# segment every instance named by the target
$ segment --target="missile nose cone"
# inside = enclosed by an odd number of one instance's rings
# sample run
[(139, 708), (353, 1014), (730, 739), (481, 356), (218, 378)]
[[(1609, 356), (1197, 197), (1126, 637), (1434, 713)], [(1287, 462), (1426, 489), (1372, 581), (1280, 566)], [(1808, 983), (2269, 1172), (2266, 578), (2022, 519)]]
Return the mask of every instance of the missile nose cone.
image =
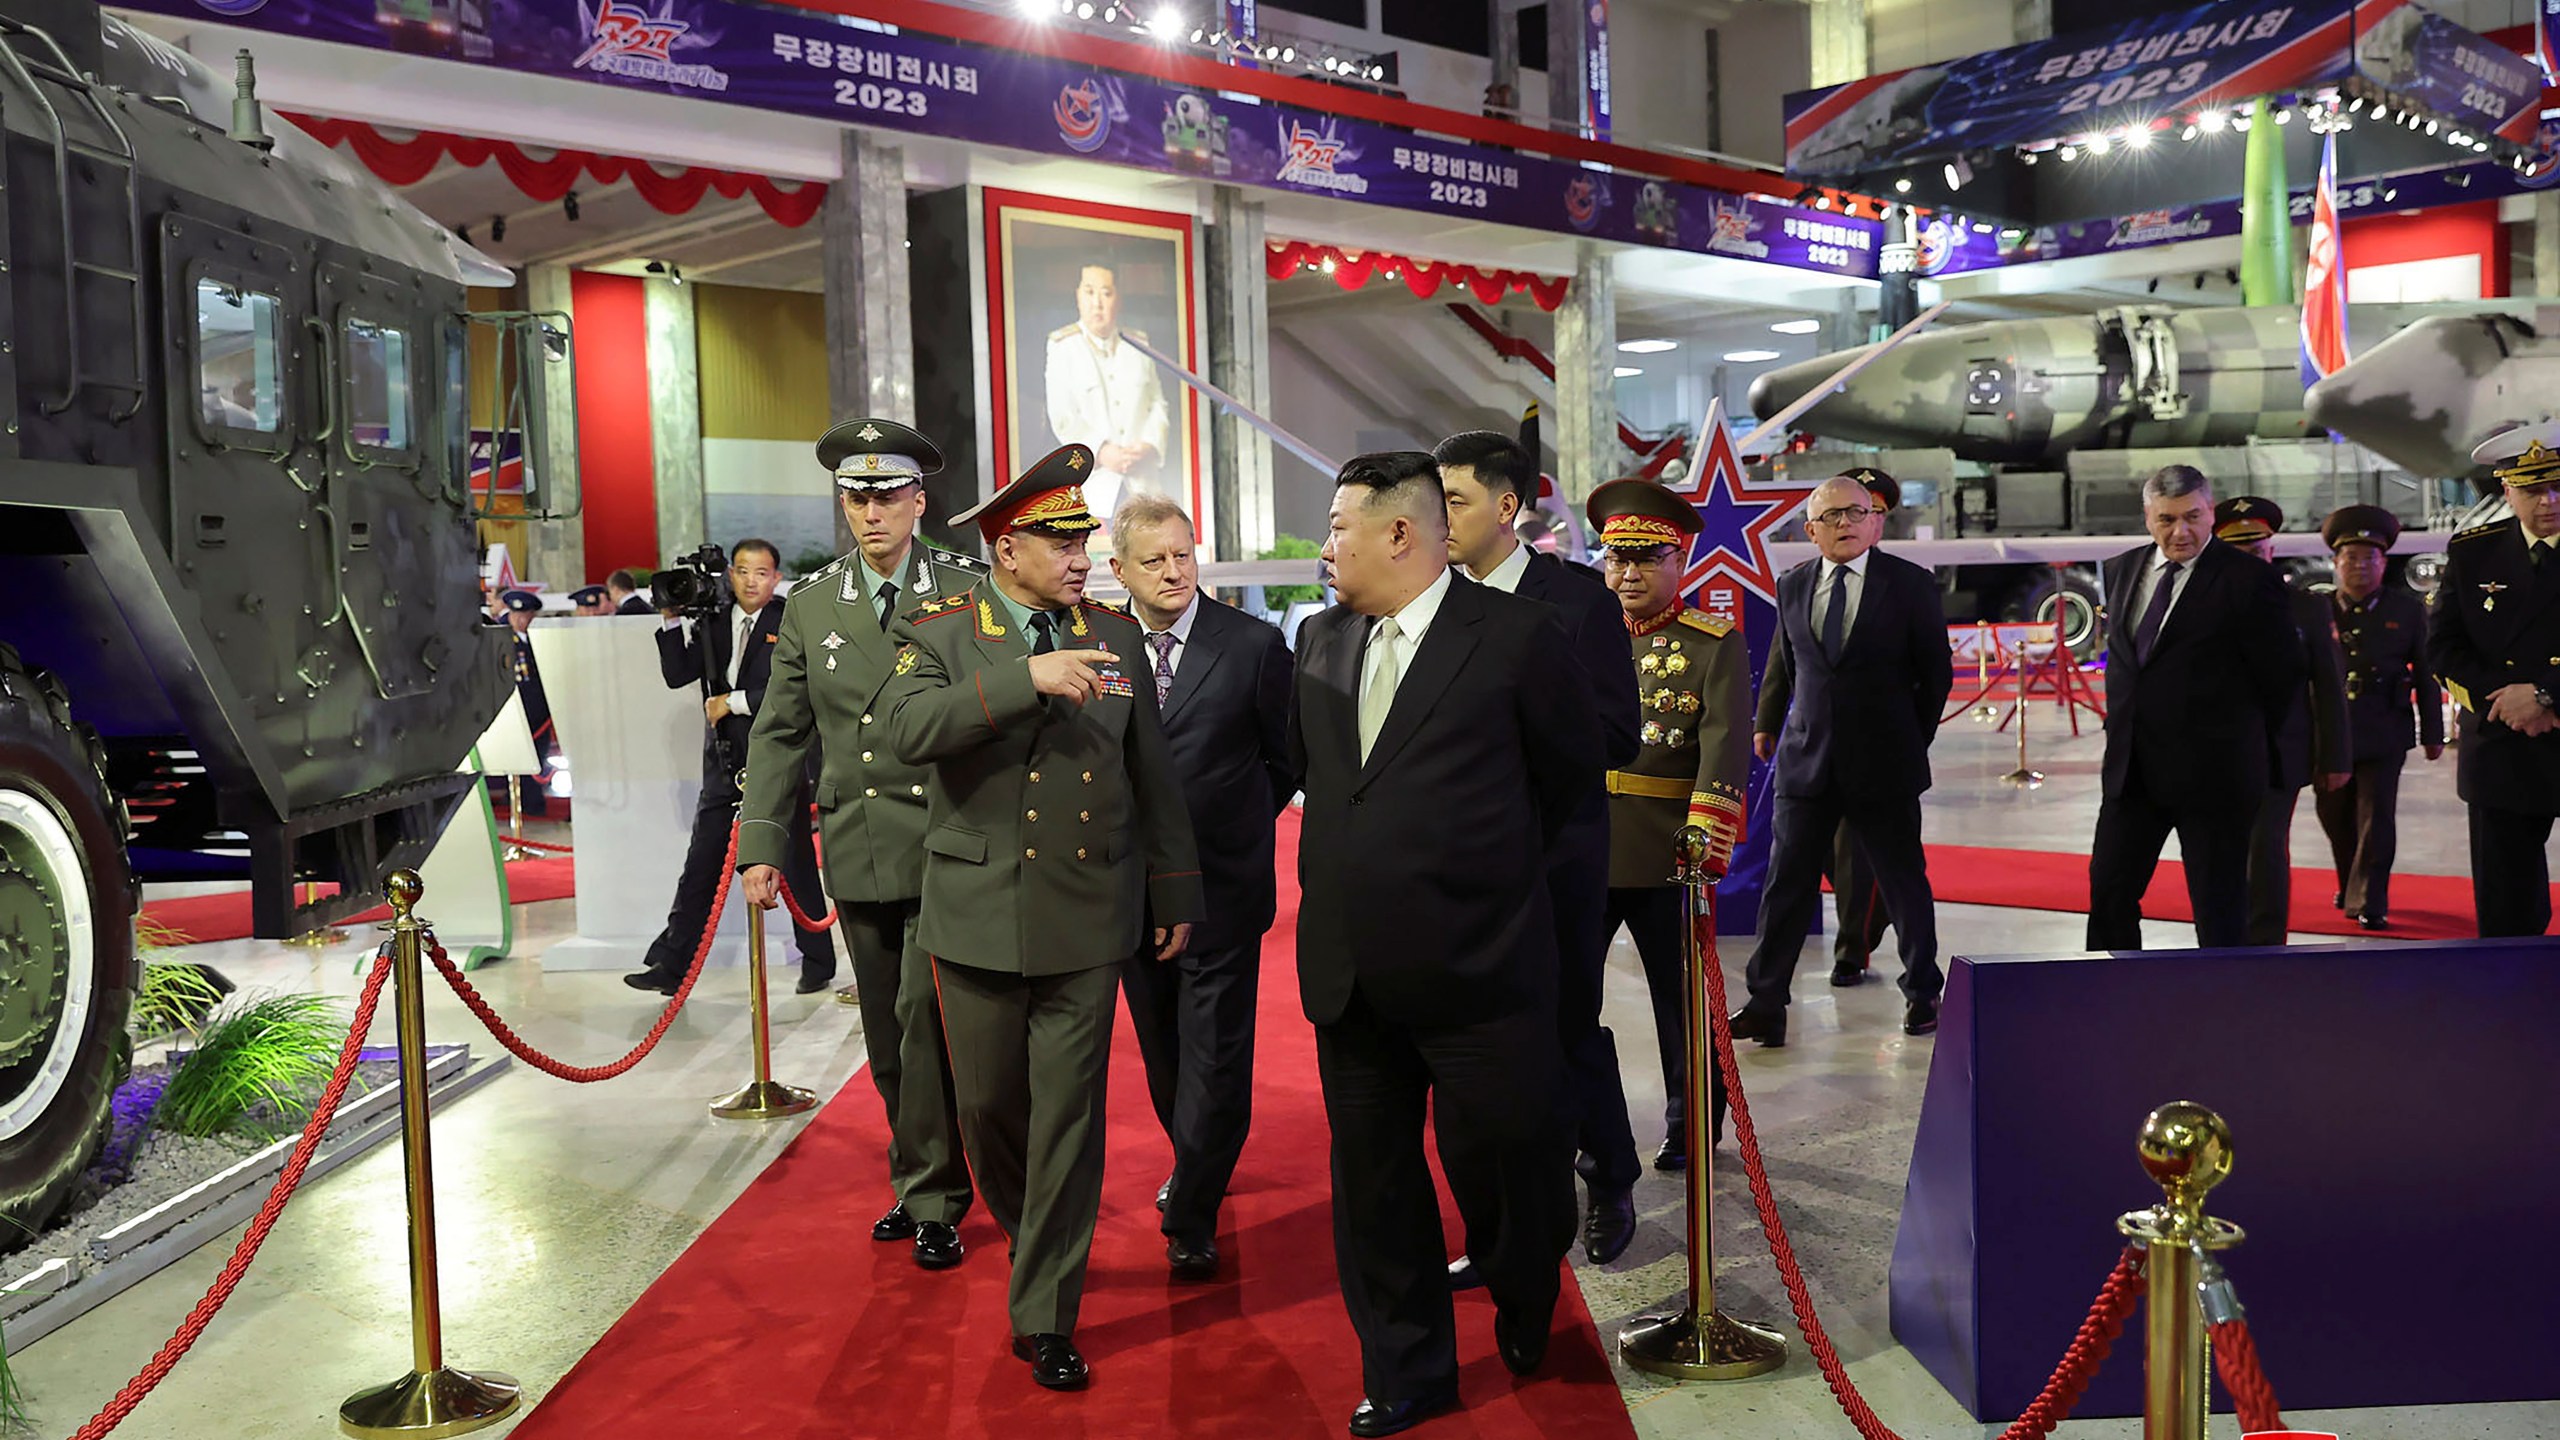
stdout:
[(2514, 357), (2535, 348), (2532, 333), (2511, 318), (2495, 315), (2425, 317), (2390, 336), (2308, 390), (2305, 405), (2312, 423), (2333, 431), (2418, 474), (2451, 477), (2473, 474), (2469, 451), (2477, 440), (2507, 424), (2544, 415), (2542, 397), (2526, 400), (2511, 393), (2518, 378)]
[[(1876, 359), (1833, 393), (1821, 397), (1795, 423), (1795, 428), (1837, 439), (1880, 446), (1939, 445), (1964, 427), (1964, 343), (1952, 335), (1923, 335), (1913, 337)], [(1749, 394), (1754, 415), (1765, 419), (1824, 385), (1840, 370), (1879, 347), (1870, 345), (1767, 371), (1753, 382)]]

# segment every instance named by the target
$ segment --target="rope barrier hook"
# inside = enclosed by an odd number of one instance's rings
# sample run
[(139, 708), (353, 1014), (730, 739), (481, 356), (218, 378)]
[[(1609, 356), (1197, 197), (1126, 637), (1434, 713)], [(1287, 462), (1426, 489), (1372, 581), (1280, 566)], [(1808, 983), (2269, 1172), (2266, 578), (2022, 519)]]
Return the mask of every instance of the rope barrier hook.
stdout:
[(356, 1393), (340, 1406), (340, 1427), (350, 1437), (443, 1437), (470, 1433), (512, 1414), (521, 1402), (520, 1386), (512, 1377), (492, 1372), (475, 1373), (449, 1367), (443, 1363), (437, 1248), (430, 1144), (422, 963), (429, 931), (414, 909), (424, 889), (416, 872), (394, 871), (386, 885), (395, 918), (380, 927), (391, 931), (410, 1256), (413, 1366), (403, 1378)]

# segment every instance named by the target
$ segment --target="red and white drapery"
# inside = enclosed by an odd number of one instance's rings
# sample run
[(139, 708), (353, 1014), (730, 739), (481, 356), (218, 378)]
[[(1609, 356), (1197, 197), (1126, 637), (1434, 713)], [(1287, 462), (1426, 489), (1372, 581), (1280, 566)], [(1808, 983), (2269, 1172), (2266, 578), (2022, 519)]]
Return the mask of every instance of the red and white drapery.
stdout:
[(1486, 270), (1475, 266), (1417, 259), (1385, 252), (1351, 250), (1299, 241), (1266, 243), (1267, 275), (1275, 281), (1312, 270), (1329, 275), (1345, 290), (1360, 290), (1375, 276), (1400, 280), (1416, 298), (1430, 299), (1446, 284), (1468, 290), (1480, 303), (1493, 304), (1514, 292), (1525, 292), (1542, 310), (1553, 312), (1563, 302), (1570, 284), (1569, 277), (1548, 277), (1510, 269)]

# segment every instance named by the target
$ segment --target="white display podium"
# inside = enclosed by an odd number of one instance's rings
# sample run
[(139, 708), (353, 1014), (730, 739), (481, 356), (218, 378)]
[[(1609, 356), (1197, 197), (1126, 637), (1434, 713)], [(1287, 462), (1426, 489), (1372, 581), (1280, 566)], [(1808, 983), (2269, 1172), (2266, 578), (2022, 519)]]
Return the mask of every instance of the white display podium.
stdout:
[[(540, 959), (545, 970), (637, 970), (665, 921), (682, 867), (700, 791), (705, 723), (699, 686), (671, 690), (663, 683), (655, 636), (662, 622), (654, 616), (537, 617), (529, 632), (557, 737), (572, 776), (571, 831), (576, 889), (577, 934), (547, 946)], [(706, 965), (744, 964), (744, 898), (733, 890)]]

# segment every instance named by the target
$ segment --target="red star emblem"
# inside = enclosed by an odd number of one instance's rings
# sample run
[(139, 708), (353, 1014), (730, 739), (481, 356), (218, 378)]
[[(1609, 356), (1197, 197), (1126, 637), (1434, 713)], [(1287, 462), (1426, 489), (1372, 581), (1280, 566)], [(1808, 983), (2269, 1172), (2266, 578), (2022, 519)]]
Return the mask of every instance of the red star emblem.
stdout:
[(1704, 528), (1692, 543), (1684, 587), (1703, 609), (1739, 620), (1739, 597), (1745, 591), (1774, 606), (1777, 578), (1766, 551), (1768, 535), (1797, 511), (1816, 486), (1752, 482), (1736, 451), (1719, 399), (1711, 404), (1701, 428), (1703, 443), (1685, 483), (1669, 487), (1695, 505)]

